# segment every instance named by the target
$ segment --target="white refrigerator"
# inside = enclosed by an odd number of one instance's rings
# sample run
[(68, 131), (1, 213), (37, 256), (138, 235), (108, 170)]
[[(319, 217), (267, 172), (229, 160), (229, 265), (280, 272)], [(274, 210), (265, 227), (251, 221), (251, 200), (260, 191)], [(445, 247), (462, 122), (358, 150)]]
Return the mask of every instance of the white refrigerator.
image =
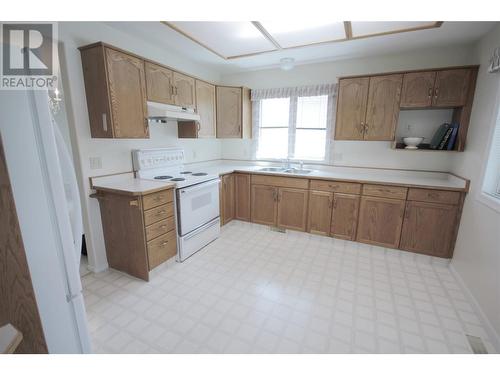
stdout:
[(80, 197), (75, 173), (71, 156), (55, 121), (49, 106), (48, 91), (10, 91), (0, 90), (0, 129), (10, 179), (27, 259), (37, 303), (49, 353), (90, 353), (91, 349), (79, 270), (81, 246), (81, 238), (83, 230)]

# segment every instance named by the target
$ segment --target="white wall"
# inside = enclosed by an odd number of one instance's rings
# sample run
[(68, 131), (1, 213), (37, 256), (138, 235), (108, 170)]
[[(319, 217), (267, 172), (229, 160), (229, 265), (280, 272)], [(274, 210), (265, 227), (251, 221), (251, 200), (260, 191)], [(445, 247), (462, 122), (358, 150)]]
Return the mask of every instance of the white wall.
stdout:
[[(222, 83), (230, 85), (243, 85), (253, 89), (307, 85), (312, 84), (337, 82), (338, 77), (342, 76), (406, 70), (432, 68), (446, 66), (472, 64), (476, 62), (471, 52), (472, 46), (452, 46), (444, 48), (431, 49), (374, 57), (304, 65), (299, 65), (289, 72), (278, 69), (272, 69), (225, 75), (221, 77)], [(333, 141), (332, 146), (332, 158), (329, 162), (335, 165), (364, 166), (449, 171), (457, 154), (451, 153), (394, 151), (390, 147), (390, 142)], [(252, 141), (246, 140), (222, 140), (222, 157), (230, 159), (251, 159)], [(427, 116), (428, 121), (441, 121), (432, 113)]]
[[(149, 140), (123, 140), (91, 139), (80, 55), (77, 47), (98, 41), (103, 41), (132, 52), (178, 69), (189, 74), (212, 81), (219, 81), (219, 74), (196, 64), (176, 53), (147, 44), (143, 40), (135, 39), (104, 24), (96, 22), (59, 23), (59, 31), (62, 79), (74, 158), (78, 171), (83, 204), (85, 230), (89, 254), (89, 264), (97, 270), (107, 267), (99, 207), (96, 200), (88, 197), (91, 192), (88, 178), (92, 176), (123, 172), (132, 170), (131, 150), (135, 148), (144, 148), (180, 146), (186, 150), (186, 160), (189, 162), (219, 159), (221, 155), (221, 145), (218, 139), (198, 140), (178, 140), (177, 135), (177, 125), (175, 121), (164, 124), (151, 124)], [(90, 169), (89, 157), (100, 157), (102, 161), (102, 169)]]
[(471, 119), (471, 126), (468, 134), (466, 151), (457, 156), (452, 172), (471, 179), (471, 189), (466, 199), (461, 222), (459, 233), (452, 264), (476, 299), (498, 334), (500, 333), (500, 212), (496, 211), (477, 200), (482, 184), (482, 170), (487, 160), (487, 155), (489, 139), (495, 124), (497, 100), (500, 94), (500, 74), (491, 74), (487, 72), (488, 62), (494, 48), (500, 47), (500, 25), (483, 38), (477, 47), (476, 54), (481, 64)]

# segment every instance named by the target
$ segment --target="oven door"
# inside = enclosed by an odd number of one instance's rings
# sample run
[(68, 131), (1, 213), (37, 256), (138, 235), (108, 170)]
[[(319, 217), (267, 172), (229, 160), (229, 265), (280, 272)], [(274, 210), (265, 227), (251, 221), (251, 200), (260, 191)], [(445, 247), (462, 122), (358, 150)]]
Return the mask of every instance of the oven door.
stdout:
[(215, 179), (192, 186), (183, 188), (177, 190), (178, 229), (179, 235), (183, 236), (211, 221), (219, 216), (219, 179)]

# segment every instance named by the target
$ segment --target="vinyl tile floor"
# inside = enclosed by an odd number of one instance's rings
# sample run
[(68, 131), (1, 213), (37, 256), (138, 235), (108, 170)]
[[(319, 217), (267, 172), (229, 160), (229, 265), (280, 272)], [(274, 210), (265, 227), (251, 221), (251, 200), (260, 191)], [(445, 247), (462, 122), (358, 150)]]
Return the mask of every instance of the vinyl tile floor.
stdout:
[(149, 284), (113, 270), (85, 275), (82, 279), (93, 349), (97, 353), (472, 353), (466, 334), (481, 337), (489, 353), (495, 351), (476, 310), (445, 260), (374, 246), (292, 231), (285, 233), (274, 232), (267, 227), (249, 223), (233, 221), (222, 228), (219, 238), (183, 263), (169, 261), (152, 271)]

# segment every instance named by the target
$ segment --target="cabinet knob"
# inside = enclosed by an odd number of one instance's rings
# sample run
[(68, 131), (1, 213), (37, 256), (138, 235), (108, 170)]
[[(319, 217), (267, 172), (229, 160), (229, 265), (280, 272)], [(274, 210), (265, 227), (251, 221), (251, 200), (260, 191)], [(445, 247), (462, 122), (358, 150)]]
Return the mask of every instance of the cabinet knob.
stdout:
[(428, 98), (430, 99), (432, 96), (432, 91), (433, 91), (431, 86), (428, 90)]
[(434, 98), (437, 99), (439, 91), (439, 88), (437, 88), (436, 87), (435, 92)]

